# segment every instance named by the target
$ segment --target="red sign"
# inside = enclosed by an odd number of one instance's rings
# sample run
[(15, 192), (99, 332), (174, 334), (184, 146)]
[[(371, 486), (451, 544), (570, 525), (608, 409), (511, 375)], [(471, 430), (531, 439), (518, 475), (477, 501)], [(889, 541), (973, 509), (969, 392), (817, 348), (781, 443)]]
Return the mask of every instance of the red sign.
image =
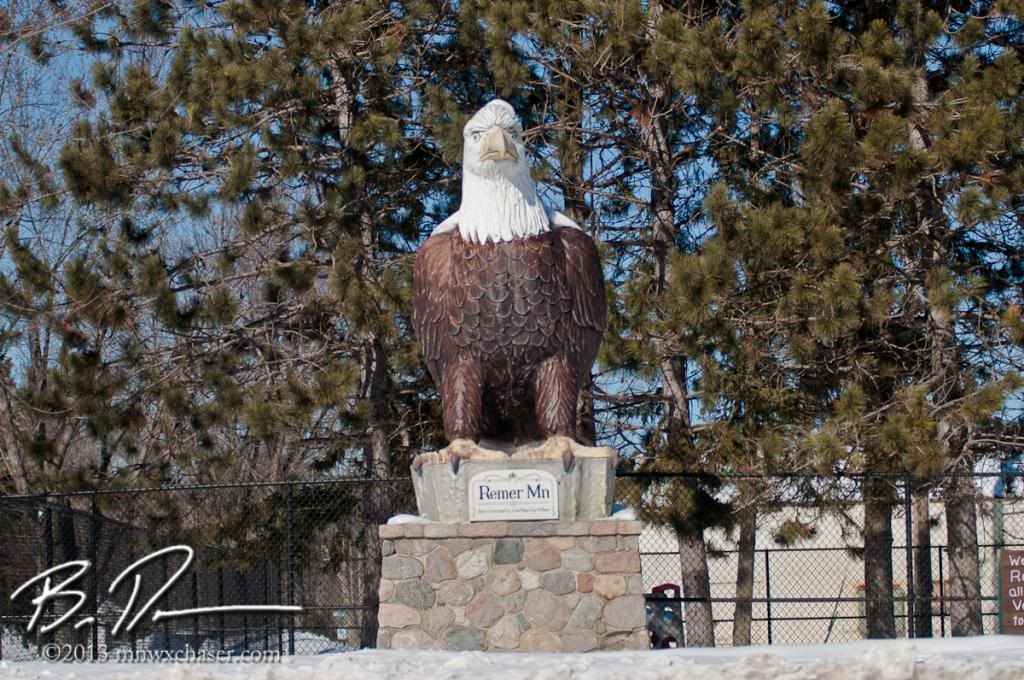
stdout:
[(1000, 625), (1002, 634), (1011, 634), (1024, 635), (1024, 550), (1015, 550), (1003, 549), (1000, 553), (1000, 590), (999, 594), (1000, 608)]

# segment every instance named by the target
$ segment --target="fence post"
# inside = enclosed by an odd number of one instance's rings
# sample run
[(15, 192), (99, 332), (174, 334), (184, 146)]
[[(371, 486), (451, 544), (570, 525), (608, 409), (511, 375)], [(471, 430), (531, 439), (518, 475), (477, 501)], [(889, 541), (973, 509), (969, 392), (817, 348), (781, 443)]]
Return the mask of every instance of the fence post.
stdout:
[[(129, 631), (130, 641), (130, 647), (133, 657), (137, 650), (137, 639), (135, 629), (133, 628)], [(128, 564), (132, 564), (135, 560), (134, 558), (135, 554), (134, 549), (134, 540), (129, 537), (128, 546)]]
[[(170, 632), (169, 619), (165, 619), (163, 625), (164, 647), (165, 651), (170, 649)], [(164, 555), (160, 561), (161, 567), (161, 583), (167, 583), (168, 579), (168, 556)]]
[[(198, 600), (198, 572), (193, 569), (192, 574), (191, 582), (192, 607), (197, 609), (199, 607)], [(200, 649), (201, 645), (199, 637), (199, 617), (197, 616), (192, 617), (193, 623), (193, 641), (196, 651)]]
[[(277, 570), (274, 581), (275, 587), (274, 601), (279, 604), (284, 594), (282, 590), (284, 588), (283, 579), (285, 579), (285, 566), (278, 559)], [(275, 626), (277, 633), (277, 650), (283, 654), (285, 648), (283, 640), (283, 628), (280, 624), (279, 617), (275, 621)]]
[[(279, 603), (283, 595), (282, 590), (282, 579), (284, 576), (284, 572), (279, 562), (277, 572), (275, 575), (275, 602)], [(275, 621), (275, 626), (277, 633), (277, 651), (284, 653), (285, 646), (283, 640), (283, 628), (280, 624), (279, 617)]]
[(91, 566), (91, 588), (92, 612), (93, 616), (91, 657), (94, 662), (98, 659), (98, 630), (100, 625), (99, 616), (99, 585), (98, 546), (100, 535), (100, 527), (96, 499), (93, 495), (91, 506), (90, 519), (90, 536), (89, 559)]
[(917, 637), (915, 629), (916, 621), (915, 615), (916, 611), (916, 592), (914, 579), (913, 546), (913, 525), (912, 514), (913, 510), (912, 483), (911, 475), (907, 473), (904, 481), (905, 487), (904, 502), (905, 524), (906, 578), (906, 598), (907, 633), (908, 639)]
[(770, 576), (770, 554), (769, 549), (764, 549), (765, 561), (765, 592), (767, 620), (767, 637), (769, 646), (773, 643), (772, 628), (772, 610), (771, 599)]
[(939, 568), (939, 588), (940, 618), (940, 637), (945, 637), (945, 623), (944, 619), (945, 613), (944, 585), (943, 546), (938, 546)]
[[(269, 592), (269, 565), (267, 561), (263, 561), (263, 603), (268, 605), (271, 604)], [(264, 644), (263, 651), (269, 651), (269, 623), (270, 617), (267, 617), (263, 619), (264, 623), (263, 629), (264, 631)]]
[[(4, 660), (3, 653), (3, 639), (4, 627), (0, 624), (0, 662)], [(5, 612), (6, 606), (0, 606), (0, 618), (1, 620)], [(6, 586), (6, 579), (0, 577), (0, 586)], [(5, 559), (0, 552), (0, 563), (6, 563), (1, 560)], [(0, 551), (4, 551), (4, 547), (0, 545)], [(6, 591), (6, 588), (2, 589)]]
[[(46, 569), (52, 568), (54, 564), (53, 520), (53, 511), (51, 506), (49, 497), (47, 496), (43, 500), (45, 509), (44, 516), (45, 552)], [(42, 655), (42, 636), (37, 633), (37, 650), (40, 656)], [(45, 612), (48, 617), (53, 611), (53, 602), (47, 604)]]
[[(218, 606), (222, 608), (225, 604), (224, 591), (223, 565), (218, 567), (217, 575), (218, 591)], [(219, 616), (219, 624), (220, 650), (224, 652), (225, 646), (225, 632), (226, 618), (222, 611)]]
[[(293, 557), (293, 485), (287, 485), (286, 504), (286, 539), (287, 561), (287, 575), (288, 583), (287, 604), (290, 606), (294, 605), (294, 587), (295, 583)], [(294, 614), (289, 614), (289, 634), (288, 651), (289, 655), (295, 655), (295, 623)]]
[(53, 537), (53, 528), (52, 509), (48, 497), (44, 498), (44, 524), (45, 546), (45, 559), (47, 568), (53, 567), (54, 554)]
[[(233, 570), (236, 584), (236, 591), (235, 595), (236, 601), (245, 604), (249, 603), (249, 575), (253, 574), (254, 570), (250, 569), (244, 577), (239, 570)], [(243, 650), (246, 652), (250, 651), (249, 646), (249, 618), (247, 613), (243, 615)]]

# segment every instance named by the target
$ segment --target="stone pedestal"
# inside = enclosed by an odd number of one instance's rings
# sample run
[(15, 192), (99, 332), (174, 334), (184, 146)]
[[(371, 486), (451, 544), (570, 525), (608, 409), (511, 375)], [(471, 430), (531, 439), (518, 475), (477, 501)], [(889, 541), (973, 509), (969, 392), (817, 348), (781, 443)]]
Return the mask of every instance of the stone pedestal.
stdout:
[(381, 526), (383, 557), (380, 598), (378, 648), (465, 651), (579, 652), (649, 648), (638, 547), (641, 522), (606, 519), (593, 521), (483, 522), (470, 524), (424, 523)]

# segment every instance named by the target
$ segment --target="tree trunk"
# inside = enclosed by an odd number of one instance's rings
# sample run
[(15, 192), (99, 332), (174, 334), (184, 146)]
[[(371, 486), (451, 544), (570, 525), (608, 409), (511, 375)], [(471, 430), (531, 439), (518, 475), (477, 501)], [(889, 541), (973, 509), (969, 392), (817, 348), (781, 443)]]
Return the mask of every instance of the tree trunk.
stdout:
[(387, 366), (385, 350), (376, 338), (369, 336), (365, 342), (363, 367), (361, 377), (361, 397), (371, 402), (372, 408), (364, 452), (365, 469), (368, 480), (363, 490), (364, 532), (364, 588), (362, 600), (364, 606), (361, 630), (361, 647), (376, 647), (377, 627), (377, 613), (379, 605), (379, 587), (383, 554), (378, 526), (386, 521), (391, 513), (384, 496), (386, 487), (371, 480), (391, 477), (391, 460), (386, 425), (386, 408)]
[(865, 480), (864, 508), (864, 561), (867, 637), (872, 639), (885, 638), (894, 638), (896, 633), (893, 607), (892, 520), (892, 493), (886, 479), (870, 477)]
[(682, 589), (684, 598), (685, 642), (688, 647), (715, 647), (713, 615), (712, 614), (710, 583), (707, 565), (706, 548), (702, 531), (700, 534), (677, 534), (680, 558)]
[(963, 467), (956, 470), (959, 474), (953, 477), (947, 485), (944, 502), (947, 526), (947, 539), (949, 562), (949, 611), (952, 636), (983, 635), (981, 604), (979, 555), (977, 540), (977, 522), (976, 491), (972, 480)]
[(914, 572), (914, 590), (913, 594), (915, 618), (913, 628), (914, 638), (933, 637), (932, 612), (933, 614), (932, 599), (934, 590), (931, 557), (931, 529), (929, 507), (929, 487), (916, 490), (913, 502), (913, 550)]
[[(359, 392), (358, 399), (370, 406), (363, 452), (365, 476), (370, 480), (390, 477), (392, 471), (388, 425), (388, 353), (380, 338), (369, 328), (359, 332), (362, 345)], [(379, 587), (382, 553), (378, 527), (388, 519), (389, 509), (384, 498), (384, 487), (368, 480), (362, 493), (363, 522), (362, 543), (364, 559), (362, 603), (364, 607), (360, 634), (362, 647), (376, 646)], [(332, 67), (340, 141), (346, 146), (357, 111), (358, 72), (362, 66), (348, 54), (337, 54)], [(362, 250), (356, 256), (355, 271), (373, 287), (375, 272), (374, 264), (378, 254), (373, 219), (368, 206), (361, 202), (357, 204)], [(352, 155), (351, 150), (346, 148), (344, 154)]]
[[(51, 506), (54, 525), (53, 548), (53, 565), (83, 559), (79, 545), (78, 532), (76, 528), (76, 515), (66, 499), (62, 504), (55, 504)], [(72, 626), (64, 625), (54, 631), (52, 641), (58, 644), (73, 644), (79, 641), (76, 630)], [(72, 605), (72, 600), (67, 597), (53, 603), (50, 613), (56, 616), (62, 615), (68, 611)], [(90, 581), (84, 579), (75, 585), (80, 590), (88, 594)], [(85, 604), (82, 611), (86, 611), (89, 605)]]
[[(677, 532), (679, 548), (683, 596), (689, 600), (685, 604), (686, 646), (711, 647), (715, 646), (709, 572), (703, 534), (701, 529), (689, 533)], [(663, 362), (662, 371), (664, 391), (671, 396), (667, 414), (669, 447), (671, 451), (678, 451), (686, 446), (692, 449), (688, 392), (685, 379), (686, 371), (686, 361), (679, 357)], [(682, 482), (688, 487), (691, 497), (698, 497), (697, 480), (687, 479)]]
[[(954, 636), (982, 635), (983, 630), (980, 598), (981, 594), (977, 521), (976, 492), (971, 475), (973, 471), (972, 458), (965, 450), (966, 428), (958, 422), (955, 414), (948, 411), (938, 418), (937, 437), (945, 448), (949, 459), (957, 462), (951, 472), (951, 477), (946, 486), (944, 503), (947, 527), (947, 547), (949, 558), (949, 588), (951, 629)], [(953, 319), (943, 310), (933, 306), (930, 310), (930, 331), (932, 350), (933, 403), (938, 407), (958, 400), (963, 393), (958, 371), (958, 349), (953, 329)]]
[(754, 587), (754, 573), (757, 521), (758, 517), (756, 507), (752, 506), (743, 511), (739, 520), (739, 537), (737, 549), (737, 573), (732, 638), (734, 646), (746, 646), (751, 644), (752, 602)]
[(581, 387), (577, 402), (577, 439), (580, 443), (590, 446), (595, 445), (597, 439), (593, 392), (593, 378), (588, 376), (585, 383)]
[[(676, 248), (677, 229), (674, 202), (677, 186), (673, 153), (664, 109), (671, 104), (672, 92), (666, 84), (653, 81), (648, 90), (648, 96), (639, 111), (639, 130), (644, 151), (650, 171), (650, 188), (649, 209), (652, 226), (657, 295), (663, 299), (674, 274), (669, 266), (669, 256)], [(703, 531), (679, 535), (679, 548), (682, 572), (681, 577), (684, 597), (697, 600), (685, 603), (686, 617), (686, 640), (688, 646), (714, 646), (713, 614), (710, 600), (710, 583)], [(688, 358), (677, 353), (670, 338), (664, 337), (654, 341), (659, 352), (663, 392), (667, 398), (667, 450), (680, 457), (694, 449), (687, 372)], [(664, 10), (660, 2), (653, 0), (648, 4), (647, 35), (652, 42), (658, 38), (658, 26)], [(700, 462), (690, 459), (683, 462), (692, 466)]]
[[(584, 185), (585, 156), (581, 137), (583, 114), (585, 109), (584, 92), (577, 79), (573, 78), (573, 65), (569, 62), (564, 78), (560, 72), (552, 75), (559, 88), (557, 108), (559, 122), (564, 129), (564, 136), (558, 145), (559, 171), (559, 187), (563, 197), (565, 214), (580, 225), (584, 225), (589, 215)], [(587, 445), (594, 445), (596, 441), (596, 428), (594, 408), (592, 375), (588, 375), (579, 387), (577, 406), (577, 441)]]
[[(926, 380), (932, 404), (937, 416), (936, 438), (945, 450), (947, 460), (953, 463), (953, 476), (946, 488), (945, 501), (947, 528), (947, 543), (950, 560), (950, 605), (953, 636), (982, 635), (979, 557), (977, 538), (977, 515), (971, 451), (965, 450), (968, 433), (956, 406), (965, 392), (960, 372), (963, 363), (956, 333), (956, 309), (947, 307), (927, 293), (928, 313), (925, 337), (929, 340), (930, 370)], [(921, 228), (928, 238), (921, 260), (926, 264), (921, 290), (928, 291), (929, 287), (945, 278), (955, 237), (937, 184), (931, 181), (921, 181), (915, 191), (921, 217)], [(911, 127), (909, 140), (911, 149), (924, 149), (930, 147), (929, 136), (924, 128), (916, 125)], [(928, 100), (928, 85), (923, 75), (918, 78), (914, 92), (915, 104), (925, 111)], [(915, 53), (915, 65), (923, 72), (923, 52), (919, 48)]]
[[(363, 492), (364, 549), (364, 590), (362, 600), (364, 606), (361, 630), (361, 644), (362, 648), (375, 647), (378, 629), (379, 587), (383, 554), (378, 525), (385, 523), (392, 513), (384, 494), (385, 487), (373, 480), (389, 478), (393, 472), (389, 442), (387, 393), (389, 379), (387, 353), (378, 337), (371, 331), (363, 331), (363, 351), (360, 381), (360, 399), (370, 404), (365, 443), (363, 449), (365, 472), (368, 479)], [(366, 265), (374, 258), (374, 236), (371, 221), (363, 215), (363, 276), (369, 276)]]
[(584, 92), (579, 80), (573, 77), (573, 63), (568, 63), (564, 77), (557, 72), (552, 76), (560, 88), (557, 108), (559, 121), (564, 131), (564, 137), (558, 147), (559, 167), (559, 180), (558, 184), (563, 196), (565, 214), (582, 226), (589, 217), (589, 212), (584, 185), (585, 156), (583, 148), (583, 141), (580, 137), (583, 127), (583, 116), (587, 106), (585, 101)]

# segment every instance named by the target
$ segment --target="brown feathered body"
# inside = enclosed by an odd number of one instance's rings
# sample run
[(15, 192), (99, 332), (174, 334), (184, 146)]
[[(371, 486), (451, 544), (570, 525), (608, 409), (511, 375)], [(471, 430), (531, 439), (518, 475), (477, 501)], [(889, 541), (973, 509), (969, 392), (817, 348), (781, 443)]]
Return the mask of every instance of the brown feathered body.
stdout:
[(504, 242), (478, 244), (464, 240), (457, 229), (432, 235), (420, 249), (415, 263), (413, 286), (413, 325), (428, 367), (441, 392), (445, 432), (448, 440), (488, 438), (518, 443), (552, 435), (575, 436), (576, 398), (595, 361), (606, 318), (605, 296), (602, 272), (595, 244), (582, 230), (555, 226), (548, 232)]

